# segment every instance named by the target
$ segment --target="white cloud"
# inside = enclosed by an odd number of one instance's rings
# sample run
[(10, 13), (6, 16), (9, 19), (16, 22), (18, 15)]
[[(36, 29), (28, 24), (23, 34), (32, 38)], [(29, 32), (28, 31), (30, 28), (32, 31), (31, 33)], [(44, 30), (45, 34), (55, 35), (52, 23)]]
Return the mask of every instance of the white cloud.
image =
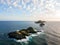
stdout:
[(11, 0), (6, 0), (7, 4), (10, 5), (11, 5)]
[(26, 9), (29, 10), (31, 10), (30, 4)]
[(23, 0), (24, 3), (29, 3), (31, 1), (29, 0)]
[(0, 0), (1, 2), (0, 3), (5, 4), (6, 4), (5, 0)]
[(17, 7), (18, 5), (16, 1), (15, 3), (14, 1), (13, 6)]
[[(8, 4), (9, 8), (12, 8), (12, 6), (17, 7), (18, 9), (25, 9), (31, 12), (31, 16), (30, 17), (31, 20), (38, 20), (38, 19), (42, 19), (42, 20), (55, 20), (56, 19), (56, 20), (59, 20), (60, 19), (60, 4), (59, 1), (56, 0), (15, 0), (12, 2), (12, 0), (0, 0), (2, 4), (3, 3), (3, 4)], [(19, 18), (19, 16), (16, 17), (16, 16), (9, 16), (12, 17), (12, 20), (13, 18), (15, 19), (16, 18), (18, 20), (18, 17), (19, 19), (22, 19), (22, 18)], [(24, 19), (27, 20), (27, 18), (29, 18), (29, 16), (25, 16)], [(27, 3), (31, 1), (33, 1), (27, 6)], [(20, 1), (22, 1), (22, 4), (20, 6), (19, 3), (20, 3)], [(38, 9), (39, 8), (39, 12), (36, 9)], [(2, 16), (5, 19), (5, 17)], [(31, 7), (33, 7), (32, 9)], [(2, 18), (0, 18), (1, 20)], [(59, 9), (58, 8), (59, 8)], [(58, 10), (57, 9), (58, 9)], [(10, 19), (10, 18), (9, 18)], [(26, 19), (25, 18), (26, 18)]]
[[(29, 11), (29, 10), (33, 10), (33, 9), (35, 10), (35, 7), (38, 7), (38, 0), (13, 0), (13, 1), (12, 0), (1, 0), (1, 2), (2, 4), (6, 4), (7, 6), (13, 6), (13, 7), (17, 7), (19, 9), (21, 8), (21, 9), (24, 9), (24, 8)], [(27, 7), (27, 3), (30, 3), (29, 6)], [(31, 7), (34, 6), (34, 8), (33, 9)], [(21, 3), (21, 1), (22, 1), (22, 4), (18, 4)], [(31, 2), (31, 1), (33, 1)], [(30, 2), (31, 2), (31, 3)], [(33, 2), (33, 3), (32, 2)]]
[(18, 9), (22, 9), (22, 6), (20, 5), (17, 6)]
[(36, 5), (38, 4), (38, 0), (32, 0), (33, 4)]
[(8, 7), (11, 8), (12, 8), (12, 6)]

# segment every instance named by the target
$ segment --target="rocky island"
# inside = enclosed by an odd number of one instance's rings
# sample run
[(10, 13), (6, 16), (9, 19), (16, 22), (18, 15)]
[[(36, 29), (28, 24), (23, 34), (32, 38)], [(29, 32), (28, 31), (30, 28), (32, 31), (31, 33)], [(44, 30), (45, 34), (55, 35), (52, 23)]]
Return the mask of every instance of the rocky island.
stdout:
[(35, 22), (36, 24), (40, 24), (40, 27), (43, 27), (44, 26), (46, 21), (45, 21), (40, 20)]
[(31, 27), (26, 28), (28, 29), (23, 29), (21, 30), (8, 33), (8, 37), (11, 38), (17, 39), (18, 40), (25, 39), (27, 35), (28, 36), (31, 34), (37, 33), (37, 31), (36, 31)]

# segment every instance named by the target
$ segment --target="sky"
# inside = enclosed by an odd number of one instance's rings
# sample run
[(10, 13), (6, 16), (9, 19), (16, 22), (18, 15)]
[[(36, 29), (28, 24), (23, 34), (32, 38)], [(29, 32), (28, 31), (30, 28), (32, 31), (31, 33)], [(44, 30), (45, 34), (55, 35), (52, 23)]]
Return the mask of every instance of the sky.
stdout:
[(40, 20), (53, 21), (60, 21), (60, 0), (0, 0), (0, 21), (33, 21)]

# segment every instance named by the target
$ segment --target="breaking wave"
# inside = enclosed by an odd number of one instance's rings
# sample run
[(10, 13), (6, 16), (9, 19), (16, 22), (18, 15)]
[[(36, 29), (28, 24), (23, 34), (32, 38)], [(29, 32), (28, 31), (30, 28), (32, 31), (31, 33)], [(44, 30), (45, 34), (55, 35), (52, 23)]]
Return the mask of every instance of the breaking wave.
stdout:
[(15, 38), (14, 41), (19, 42), (23, 45), (25, 43), (27, 45), (28, 45), (29, 41), (30, 41), (34, 38), (32, 37), (38, 36), (42, 33), (44, 32), (43, 31), (39, 32), (38, 32), (34, 34), (29, 35), (31, 36), (26, 36), (26, 39), (16, 40)]

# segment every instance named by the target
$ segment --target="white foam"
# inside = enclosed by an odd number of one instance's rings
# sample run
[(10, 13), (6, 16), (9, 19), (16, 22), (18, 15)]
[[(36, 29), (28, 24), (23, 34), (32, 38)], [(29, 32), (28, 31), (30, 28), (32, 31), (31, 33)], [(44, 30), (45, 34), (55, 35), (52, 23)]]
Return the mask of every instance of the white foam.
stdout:
[[(38, 32), (34, 34), (30, 34), (30, 36), (26, 36), (26, 39), (23, 39), (19, 40), (13, 39), (17, 42), (21, 42), (28, 43), (29, 39), (36, 36), (41, 35), (39, 34), (43, 33), (43, 29), (41, 32)], [(36, 29), (35, 31), (37, 31)]]
[(44, 32), (42, 29), (41, 32), (37, 32), (37, 35), (40, 35), (41, 33), (45, 33)]
[(41, 32), (37, 32), (37, 35), (41, 34)]
[(29, 36), (26, 36), (26, 40), (29, 40)]
[(32, 37), (33, 35), (33, 37), (38, 35), (36, 34), (31, 34)]
[(27, 39), (23, 39), (19, 40), (13, 39), (17, 42), (27, 42), (28, 40)]
[(14, 41), (19, 42), (21, 42), (21, 40), (18, 40), (14, 39)]
[(13, 39), (17, 42), (28, 42), (29, 40), (29, 36), (26, 36), (26, 39), (23, 39), (19, 40)]
[(15, 30), (18, 32), (20, 30)]
[(23, 42), (27, 42), (29, 40), (25, 39), (20, 40)]
[(13, 39), (17, 42), (28, 42), (30, 37), (34, 37), (39, 35), (41, 32), (37, 32), (36, 34), (31, 34), (30, 36), (26, 36), (26, 39), (23, 39), (19, 40)]
[(37, 31), (35, 28), (34, 31)]

